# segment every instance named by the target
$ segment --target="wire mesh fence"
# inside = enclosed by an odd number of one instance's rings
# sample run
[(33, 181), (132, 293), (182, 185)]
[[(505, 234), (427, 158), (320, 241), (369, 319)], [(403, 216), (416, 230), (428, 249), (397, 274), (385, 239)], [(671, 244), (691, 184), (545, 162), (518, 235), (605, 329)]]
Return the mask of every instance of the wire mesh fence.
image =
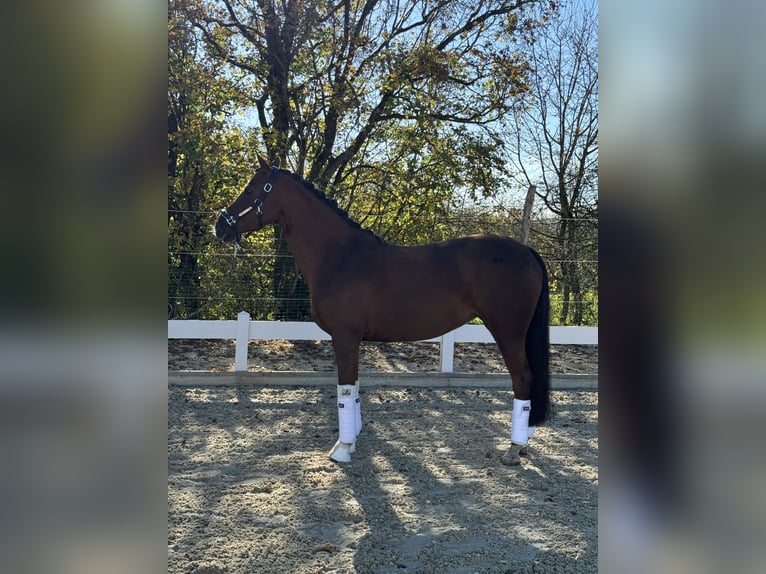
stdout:
[[(254, 320), (312, 320), (309, 290), (302, 279), (279, 228), (271, 228), (243, 237), (241, 249), (218, 241), (207, 229), (193, 238), (186, 237), (176, 229), (170, 230), (168, 249), (168, 319), (234, 319), (239, 311), (247, 311)], [(533, 221), (530, 243), (545, 259), (548, 269), (551, 297), (551, 325), (596, 325), (598, 321), (597, 241), (594, 223), (582, 219), (584, 230), (576, 244), (560, 245), (555, 238), (555, 223), (548, 220)], [(469, 234), (466, 229), (518, 237), (520, 223), (514, 220), (495, 222), (477, 221), (461, 218), (457, 221), (445, 221), (437, 240)], [(217, 214), (212, 212), (195, 212), (204, 220), (214, 221)]]

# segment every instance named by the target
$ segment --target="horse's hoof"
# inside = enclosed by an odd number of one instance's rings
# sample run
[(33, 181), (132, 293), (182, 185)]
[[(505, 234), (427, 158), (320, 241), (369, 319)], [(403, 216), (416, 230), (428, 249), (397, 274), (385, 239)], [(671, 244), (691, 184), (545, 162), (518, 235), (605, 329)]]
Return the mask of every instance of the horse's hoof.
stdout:
[(354, 443), (344, 443), (338, 440), (331, 450), (329, 454), (331, 459), (337, 462), (350, 462), (351, 460), (352, 447), (355, 447)]
[(512, 466), (519, 465), (521, 461), (520, 456), (528, 456), (528, 450), (526, 445), (512, 444), (511, 448), (501, 457), (501, 463), (505, 465)]
[(512, 466), (520, 465), (520, 458), (518, 453), (510, 449), (506, 454), (501, 457), (501, 463), (505, 465)]

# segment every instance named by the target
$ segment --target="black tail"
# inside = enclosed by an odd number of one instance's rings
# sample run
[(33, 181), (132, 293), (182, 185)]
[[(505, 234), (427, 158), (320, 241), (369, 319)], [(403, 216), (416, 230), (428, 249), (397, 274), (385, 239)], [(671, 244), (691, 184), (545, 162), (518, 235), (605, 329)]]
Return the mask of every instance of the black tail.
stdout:
[(528, 362), (532, 374), (531, 389), (531, 408), (529, 420), (529, 426), (538, 426), (550, 417), (550, 410), (549, 343), (549, 320), (550, 310), (548, 276), (545, 263), (539, 254), (534, 250), (530, 248), (541, 267), (543, 275), (542, 289), (537, 304), (534, 315), (526, 336), (525, 348)]

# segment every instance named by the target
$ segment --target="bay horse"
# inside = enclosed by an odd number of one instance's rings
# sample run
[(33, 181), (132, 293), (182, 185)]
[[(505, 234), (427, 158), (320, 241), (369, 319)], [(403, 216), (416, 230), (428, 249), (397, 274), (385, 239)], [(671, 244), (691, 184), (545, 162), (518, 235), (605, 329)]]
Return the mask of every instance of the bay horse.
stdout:
[(536, 426), (541, 424), (549, 417), (549, 290), (545, 263), (536, 251), (512, 239), (493, 235), (475, 235), (432, 244), (407, 247), (392, 245), (360, 226), (313, 185), (286, 170), (275, 167), (259, 155), (259, 169), (233, 204), (222, 210), (215, 226), (215, 236), (225, 242), (239, 241), (241, 234), (272, 224), (280, 225), (299, 269), (309, 287), (313, 319), (331, 338), (337, 364), (339, 437), (329, 454), (336, 462), (350, 462), (361, 427), (358, 372), (359, 347), (362, 341), (416, 341), (437, 337), (478, 316), (495, 339), (510, 374), (514, 396), (510, 448), (500, 460), (505, 464), (518, 465)]

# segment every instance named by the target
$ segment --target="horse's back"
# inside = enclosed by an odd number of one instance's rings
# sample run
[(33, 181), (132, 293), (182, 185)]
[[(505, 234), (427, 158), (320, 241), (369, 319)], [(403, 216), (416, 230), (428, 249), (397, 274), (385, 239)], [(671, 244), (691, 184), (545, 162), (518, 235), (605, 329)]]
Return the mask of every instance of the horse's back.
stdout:
[(386, 245), (377, 257), (371, 257), (366, 262), (375, 266), (371, 273), (380, 289), (389, 292), (394, 296), (419, 294), (425, 297), (438, 297), (446, 291), (452, 297), (454, 291), (462, 291), (466, 297), (476, 288), (476, 283), (500, 283), (512, 277), (530, 273), (535, 274), (536, 261), (527, 247), (510, 238), (493, 235), (475, 235), (442, 242), (409, 247)]

